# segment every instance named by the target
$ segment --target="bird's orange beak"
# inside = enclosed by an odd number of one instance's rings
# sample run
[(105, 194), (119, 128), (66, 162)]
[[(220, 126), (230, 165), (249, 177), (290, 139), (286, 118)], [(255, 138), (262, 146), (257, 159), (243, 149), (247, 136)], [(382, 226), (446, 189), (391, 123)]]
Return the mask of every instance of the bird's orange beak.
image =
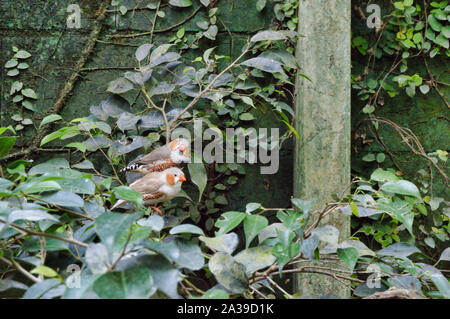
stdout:
[(182, 174), (179, 179), (179, 181), (183, 182), (186, 181), (186, 178), (184, 174)]
[(182, 144), (183, 145), (180, 145), (179, 149), (182, 153), (183, 152), (186, 150), (186, 146)]

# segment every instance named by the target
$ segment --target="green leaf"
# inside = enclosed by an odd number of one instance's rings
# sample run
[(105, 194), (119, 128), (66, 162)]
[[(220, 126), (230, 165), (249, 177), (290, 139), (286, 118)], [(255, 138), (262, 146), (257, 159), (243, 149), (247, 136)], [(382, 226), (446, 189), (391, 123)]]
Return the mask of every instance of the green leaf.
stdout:
[(47, 135), (42, 139), (40, 146), (42, 146), (56, 139), (61, 139), (61, 140), (76, 136), (80, 134), (78, 127), (74, 126), (69, 126), (67, 127), (63, 127), (58, 130)]
[(442, 24), (432, 15), (430, 14), (428, 17), (428, 22), (432, 29), (436, 32), (440, 32), (442, 28)]
[(79, 196), (71, 192), (58, 191), (58, 192), (48, 195), (42, 196), (41, 199), (47, 202), (49, 202), (55, 205), (67, 207), (83, 207), (84, 203), (83, 199)]
[(241, 115), (240, 113), (239, 119), (243, 121), (251, 121), (255, 119), (255, 117), (250, 113), (242, 113)]
[(275, 256), (271, 252), (271, 247), (263, 247), (257, 246), (259, 247), (254, 247), (246, 249), (242, 251), (235, 256), (235, 261), (244, 265), (246, 269), (246, 274), (248, 275), (252, 274), (257, 271), (268, 267), (272, 265), (276, 260)]
[(138, 221), (138, 224), (144, 227), (151, 227), (153, 231), (154, 231), (158, 232), (162, 230), (164, 226), (164, 220), (161, 216), (157, 215), (152, 215), (147, 218), (144, 218)]
[(401, 258), (407, 257), (412, 254), (416, 253), (421, 251), (414, 246), (410, 244), (406, 243), (396, 243), (378, 251), (377, 254), (381, 256), (391, 256)]
[(342, 248), (342, 249), (351, 247), (356, 249), (358, 252), (359, 256), (375, 256), (375, 253), (365, 245), (365, 244), (358, 240), (346, 240), (338, 245), (337, 248)]
[(125, 15), (126, 14), (128, 10), (126, 6), (122, 5), (120, 6), (119, 7), (119, 12), (123, 15)]
[(27, 89), (24, 89), (20, 92), (25, 96), (29, 98), (36, 99), (38, 98), (38, 97), (34, 90), (29, 88), (25, 88)]
[(103, 214), (96, 218), (96, 231), (100, 238), (103, 244), (108, 247), (109, 251), (121, 251), (127, 240), (129, 234), (131, 230), (131, 225), (134, 223), (138, 216), (138, 214), (128, 214), (112, 213), (108, 212)]
[(44, 265), (41, 265), (31, 270), (30, 273), (34, 274), (43, 275), (43, 276), (51, 278), (59, 276), (58, 275), (58, 273), (51, 268)]
[(61, 284), (59, 280), (53, 279), (48, 279), (34, 284), (28, 289), (22, 298), (25, 299), (37, 299), (39, 298), (47, 292), (52, 289), (60, 285)]
[(178, 7), (187, 7), (192, 6), (192, 1), (190, 0), (170, 0), (169, 3), (170, 5)]
[(389, 215), (395, 219), (399, 220), (407, 229), (413, 236), (413, 232), (412, 228), (414, 219), (414, 213), (410, 204), (405, 201), (396, 200), (392, 202), (387, 204), (383, 203), (380, 203), (377, 205), (380, 210), (386, 211)]
[(337, 244), (339, 236), (339, 230), (335, 227), (331, 225), (325, 225), (320, 227), (313, 230), (311, 234), (316, 236), (322, 241), (326, 242), (330, 244)]
[(57, 183), (61, 186), (61, 190), (74, 193), (83, 194), (93, 195), (95, 192), (95, 185), (93, 181), (89, 178), (67, 178), (62, 180), (58, 180)]
[(45, 117), (40, 124), (39, 128), (41, 128), (43, 125), (57, 121), (62, 119), (62, 117), (60, 115), (56, 114), (52, 114)]
[(31, 168), (29, 172), (29, 175), (35, 175), (48, 173), (49, 171), (53, 171), (61, 168), (68, 169), (70, 168), (70, 164), (66, 159), (62, 158), (55, 158), (42, 163), (37, 165)]
[(17, 192), (21, 191), (27, 194), (38, 193), (42, 192), (51, 191), (61, 190), (61, 187), (57, 182), (53, 181), (45, 181), (41, 182), (31, 182), (23, 183), (18, 187), (14, 191)]
[(22, 102), (22, 106), (31, 111), (35, 112), (37, 111), (35, 107), (32, 102), (31, 102), (27, 100), (26, 100)]
[(285, 227), (290, 230), (295, 230), (299, 229), (303, 227), (305, 222), (305, 214), (291, 210), (287, 210), (286, 213), (281, 210), (277, 212), (277, 218), (281, 221), (282, 221)]
[(9, 70), (7, 73), (7, 76), (14, 77), (18, 75), (20, 73), (18, 69), (11, 69), (13, 70)]
[(137, 48), (135, 55), (136, 58), (139, 62), (145, 59), (148, 55), (153, 45), (149, 43), (146, 43), (142, 45)]
[(192, 155), (192, 161), (188, 164), (188, 168), (191, 178), (192, 182), (198, 187), (199, 191), (199, 197), (198, 201), (200, 202), (203, 193), (206, 187), (207, 183), (207, 175), (206, 170), (203, 163), (201, 162), (201, 158), (197, 156), (194, 152)]
[(212, 0), (200, 0), (201, 3), (206, 7), (208, 7), (210, 5), (210, 1)]
[(27, 63), (23, 62), (24, 63), (20, 63), (17, 67), (18, 69), (23, 70), (24, 70), (29, 68), (29, 65)]
[(259, 69), (260, 70), (271, 73), (283, 72), (283, 70), (280, 64), (276, 61), (272, 59), (260, 57), (256, 57), (245, 61), (241, 63), (243, 65)]
[(379, 182), (389, 182), (387, 181), (394, 182), (399, 181), (399, 178), (393, 172), (384, 170), (382, 168), (378, 168), (371, 174), (370, 178), (371, 180)]
[(450, 38), (450, 26), (447, 26), (443, 27), (441, 31), (443, 36), (447, 37), (445, 38)]
[(208, 29), (208, 30), (203, 33), (205, 37), (211, 40), (215, 40), (218, 32), (218, 27), (215, 25), (210, 25)]
[(10, 152), (14, 145), (15, 144), (16, 136), (11, 136), (7, 137), (0, 137), (0, 158), (6, 155)]
[(103, 275), (94, 282), (93, 289), (100, 298), (113, 299), (148, 299), (151, 295), (153, 291), (153, 284), (154, 282), (149, 269), (143, 266), (131, 269), (128, 269), (124, 271), (118, 272), (107, 273)]
[(306, 239), (302, 241), (301, 246), (300, 252), (304, 254), (307, 258), (312, 259), (310, 260), (314, 259), (314, 254), (319, 244), (319, 239), (317, 236), (313, 235), (311, 236), (310, 236)]
[(14, 185), (14, 183), (6, 179), (2, 178), (0, 178), (0, 190), (5, 190)]
[(266, 31), (261, 31), (252, 37), (250, 41), (253, 42), (268, 41), (268, 40), (272, 41), (281, 40), (285, 40), (287, 39), (286, 36), (282, 33), (278, 31), (268, 30), (264, 30)]
[(260, 203), (248, 203), (246, 206), (246, 213), (250, 213), (259, 209), (262, 207)]
[(353, 273), (353, 271), (359, 257), (359, 253), (358, 253), (357, 249), (353, 248), (354, 247), (351, 247), (347, 248), (338, 248), (337, 250), (337, 254), (340, 260), (341, 260), (349, 267), (351, 272)]
[(240, 263), (236, 262), (233, 257), (229, 255), (222, 252), (218, 252), (212, 256), (208, 264), (210, 270), (214, 275), (218, 282), (227, 289), (234, 293), (243, 293), (247, 290), (248, 286), (248, 279), (245, 272), (245, 266)]
[(129, 81), (124, 78), (118, 78), (118, 79), (111, 81), (108, 86), (107, 91), (112, 92), (110, 93), (118, 94), (125, 93), (133, 89), (133, 84)]
[[(250, 97), (246, 96), (242, 96), (244, 97), (241, 97), (242, 101), (247, 104), (253, 107), (254, 107), (253, 101)], [(247, 114), (249, 113), (245, 113), (243, 114)]]
[(93, 274), (105, 274), (110, 266), (108, 249), (104, 244), (100, 243), (90, 243), (85, 252), (85, 261), (90, 270)]
[(386, 157), (384, 153), (378, 153), (376, 157), (376, 161), (379, 163), (385, 162), (384, 161)]
[[(229, 299), (229, 294), (225, 291), (221, 289), (213, 288), (205, 292), (205, 294), (200, 298), (203, 299)], [(206, 0), (201, 0), (201, 1), (205, 1)], [(210, 0), (207, 0), (208, 1)]]
[(127, 186), (117, 186), (119, 187), (114, 187), (113, 190), (120, 198), (133, 203), (137, 205), (137, 206), (141, 206), (143, 202), (142, 199), (142, 194), (138, 192)]
[(294, 206), (299, 209), (305, 214), (308, 214), (314, 202), (314, 199), (310, 200), (303, 200), (296, 198), (291, 198), (291, 201)]
[(183, 225), (178, 225), (174, 227), (170, 230), (170, 234), (175, 235), (175, 234), (186, 233), (202, 235), (204, 235), (203, 230), (197, 226), (189, 224), (181, 224)]
[(362, 157), (362, 160), (367, 162), (371, 162), (376, 160), (375, 155), (373, 153), (369, 153)]
[(12, 68), (17, 66), (18, 65), (18, 61), (15, 59), (9, 59), (11, 60), (7, 61), (4, 67), (8, 69), (8, 68)]
[(435, 38), (434, 42), (439, 45), (447, 49), (449, 49), (449, 39), (448, 39), (441, 34)]
[(300, 250), (300, 245), (297, 241), (296, 243), (293, 242), (295, 234), (288, 230), (284, 231), (277, 230), (278, 238), (278, 242), (273, 246), (272, 251), (273, 254), (276, 258), (279, 266), (280, 276), (282, 275), (281, 271), (286, 264), (294, 257), (299, 254)]
[(16, 93), (16, 92), (20, 92), (21, 91), (23, 87), (23, 83), (19, 81), (15, 81), (11, 86), (10, 93), (10, 95), (12, 95)]
[(36, 221), (47, 220), (51, 220), (56, 222), (60, 221), (55, 217), (47, 213), (43, 210), (33, 209), (29, 209), (31, 210), (14, 210), (9, 214), (8, 219), (8, 223), (12, 223), (18, 220)]
[(446, 261), (450, 261), (450, 247), (447, 247), (442, 253), (439, 259), (439, 260)]
[(24, 50), (19, 50), (14, 56), (15, 58), (22, 59), (26, 59), (32, 56), (31, 55), (29, 52), (28, 52)]
[(160, 253), (170, 261), (177, 263), (180, 267), (185, 268), (192, 270), (197, 270), (201, 269), (204, 265), (204, 258), (202, 252), (200, 248), (196, 243), (189, 241), (177, 238), (171, 241), (159, 242), (144, 242), (143, 245), (153, 251)]
[(219, 228), (219, 230), (216, 234), (216, 235), (220, 235), (225, 234), (229, 232), (236, 227), (244, 220), (247, 215), (247, 214), (241, 212), (231, 211), (229, 212), (223, 213), (217, 221), (216, 220), (215, 226)]
[(263, 10), (265, 8), (266, 4), (266, 0), (257, 0), (256, 5), (257, 12), (258, 10), (259, 12)]
[(183, 38), (185, 34), (185, 29), (183, 28), (181, 28), (177, 31), (176, 36), (181, 39), (182, 38)]
[(408, 181), (404, 180), (399, 180), (401, 181), (392, 182), (388, 182), (382, 185), (380, 189), (385, 192), (415, 197), (416, 198), (420, 200), (422, 199), (420, 193), (420, 192), (416, 186), (412, 183)]
[(239, 242), (239, 239), (236, 233), (228, 233), (230, 234), (226, 234), (215, 237), (210, 238), (202, 236), (199, 237), (200, 240), (204, 242), (207, 247), (216, 251), (219, 251), (231, 254), (236, 249)]
[(12, 103), (18, 103), (22, 101), (23, 101), (24, 97), (22, 96), (24, 95), (18, 94), (16, 95), (15, 95), (12, 101), (14, 102)]
[(246, 239), (246, 248), (248, 248), (251, 242), (258, 234), (258, 233), (268, 225), (268, 221), (266, 217), (258, 215), (247, 215), (245, 219), (244, 220), (244, 231)]

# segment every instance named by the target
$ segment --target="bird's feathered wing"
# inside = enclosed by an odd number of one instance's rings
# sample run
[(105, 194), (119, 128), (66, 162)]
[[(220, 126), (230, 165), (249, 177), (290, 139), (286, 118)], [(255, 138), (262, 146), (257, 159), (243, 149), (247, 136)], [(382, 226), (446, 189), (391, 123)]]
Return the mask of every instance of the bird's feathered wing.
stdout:
[(168, 158), (170, 158), (171, 151), (169, 145), (165, 145), (156, 149), (150, 153), (138, 159), (137, 163), (141, 165), (151, 164), (152, 163), (156, 161)]
[[(130, 185), (130, 188), (142, 194), (152, 194), (157, 193), (159, 189), (163, 184), (161, 181), (161, 176), (159, 172), (157, 173), (150, 173), (139, 179)], [(119, 200), (111, 207), (111, 211), (112, 210), (125, 204), (127, 201), (123, 200)]]
[(120, 172), (133, 171), (144, 165), (148, 165), (164, 159), (170, 158), (171, 151), (169, 145), (165, 145), (158, 148), (157, 148), (148, 154), (132, 162), (124, 168), (120, 170)]
[(152, 194), (158, 192), (159, 188), (161, 187), (163, 183), (161, 181), (161, 173), (151, 173), (146, 175), (140, 179), (131, 184), (130, 187), (136, 191), (142, 194)]

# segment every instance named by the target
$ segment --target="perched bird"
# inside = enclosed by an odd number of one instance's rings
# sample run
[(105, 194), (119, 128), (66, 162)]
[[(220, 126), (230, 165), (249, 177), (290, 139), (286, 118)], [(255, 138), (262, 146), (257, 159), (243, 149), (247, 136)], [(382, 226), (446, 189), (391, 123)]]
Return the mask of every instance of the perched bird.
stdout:
[[(176, 196), (180, 192), (182, 183), (187, 180), (181, 169), (176, 167), (172, 167), (160, 172), (153, 172), (145, 175), (130, 185), (131, 188), (142, 194), (143, 202), (145, 206), (150, 206), (161, 215), (161, 211), (153, 205), (170, 200)], [(127, 202), (124, 200), (119, 200), (112, 206), (111, 210), (121, 206)]]
[(190, 145), (189, 141), (183, 138), (177, 138), (169, 143), (154, 150), (148, 154), (139, 158), (137, 160), (121, 170), (119, 172), (126, 172), (130, 171), (134, 172), (138, 172), (144, 175), (153, 172), (162, 171), (170, 167), (175, 167), (188, 162), (190, 153), (189, 146)]

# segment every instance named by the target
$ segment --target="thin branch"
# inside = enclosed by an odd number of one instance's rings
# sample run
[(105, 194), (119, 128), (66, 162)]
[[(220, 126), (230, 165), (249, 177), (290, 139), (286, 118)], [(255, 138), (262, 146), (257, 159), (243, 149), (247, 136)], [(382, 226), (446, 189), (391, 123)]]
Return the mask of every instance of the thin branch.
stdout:
[[(13, 227), (30, 235), (46, 237), (55, 239), (66, 242), (86, 248), (89, 246), (85, 243), (73, 239), (62, 237), (55, 235), (41, 232), (37, 232), (20, 226), (14, 223), (10, 223), (9, 222), (9, 226)], [(7, 224), (8, 224), (7, 222), (1, 219), (0, 218), (0, 223)]]
[(26, 270), (19, 264), (15, 261), (13, 259), (9, 260), (3, 257), (0, 257), (0, 260), (4, 262), (10, 266), (10, 267), (14, 268), (24, 275), (26, 277), (36, 283), (40, 282), (42, 281), (38, 278), (34, 276)]
[(92, 217), (91, 216), (76, 212), (62, 207), (47, 201), (35, 196), (21, 192), (24, 197), (27, 197), (36, 201), (40, 201), (46, 204), (54, 207), (60, 210), (74, 215), (80, 217), (88, 219), (92, 221), (96, 220)]
[(174, 119), (170, 120), (170, 124), (171, 128), (174, 128), (174, 125), (178, 119), (180, 119), (185, 112), (186, 112), (195, 105), (200, 98), (209, 91), (217, 80), (225, 73), (238, 63), (250, 50), (250, 44), (248, 44), (247, 48), (243, 51), (241, 55), (229, 65), (212, 80), (205, 89), (200, 92)]
[(157, 33), (162, 33), (167, 32), (180, 26), (184, 24), (193, 18), (202, 8), (202, 6), (199, 6), (192, 14), (185, 19), (176, 24), (164, 29), (148, 31), (146, 32), (130, 34), (120, 35), (121, 34), (113, 35), (109, 35), (109, 37), (114, 38), (133, 38), (147, 35), (151, 35)]
[(291, 299), (294, 297), (286, 291), (280, 286), (269, 276), (268, 275), (267, 279), (269, 282), (289, 298), (290, 299)]

